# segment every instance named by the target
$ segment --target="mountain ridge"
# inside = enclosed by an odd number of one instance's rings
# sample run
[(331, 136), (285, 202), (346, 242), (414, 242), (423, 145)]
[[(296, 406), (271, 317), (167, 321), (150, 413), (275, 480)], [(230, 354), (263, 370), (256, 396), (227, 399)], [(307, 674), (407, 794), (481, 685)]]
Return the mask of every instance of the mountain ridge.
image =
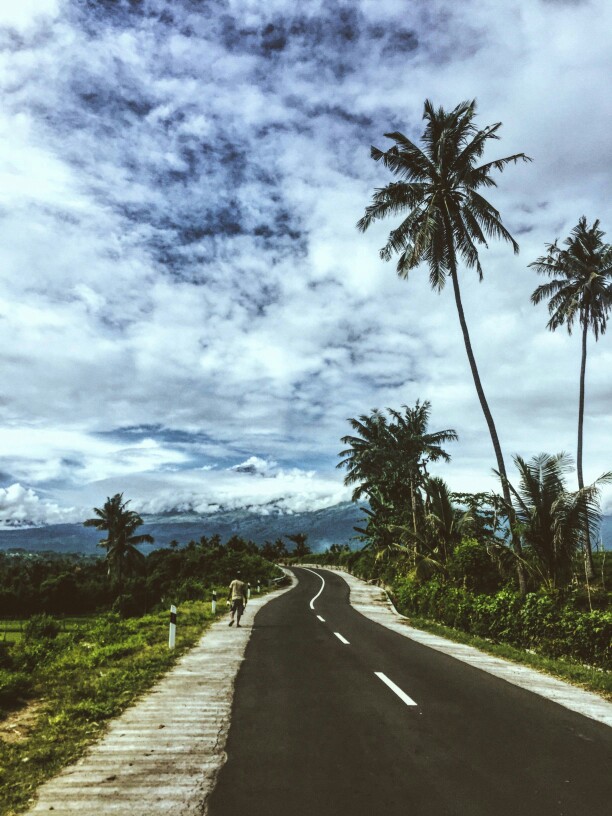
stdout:
[[(308, 544), (315, 553), (335, 544), (347, 544), (356, 550), (360, 545), (354, 527), (363, 525), (364, 515), (361, 505), (345, 502), (326, 508), (298, 513), (282, 513), (277, 510), (264, 514), (244, 509), (218, 512), (206, 515), (184, 514), (173, 512), (156, 515), (143, 515), (144, 523), (139, 532), (151, 534), (155, 540), (155, 545), (143, 545), (140, 549), (145, 552), (168, 545), (173, 539), (181, 544), (218, 534), (224, 542), (234, 535), (254, 541), (258, 545), (299, 532), (308, 534)], [(49, 550), (64, 553), (100, 554), (98, 543), (103, 536), (99, 530), (72, 523), (50, 525), (39, 527), (22, 527), (0, 530), (0, 552), (17, 548), (35, 552)], [(605, 551), (612, 551), (612, 515), (603, 517), (601, 535)]]
[[(181, 544), (207, 536), (218, 534), (224, 542), (234, 534), (260, 545), (266, 541), (300, 532), (307, 533), (309, 546), (315, 551), (320, 551), (335, 543), (358, 545), (357, 541), (351, 541), (356, 535), (353, 527), (361, 522), (364, 514), (359, 506), (349, 502), (318, 510), (299, 513), (283, 513), (276, 512), (261, 514), (247, 510), (222, 511), (206, 515), (167, 513), (156, 515), (143, 515), (143, 524), (139, 532), (151, 534), (155, 539), (155, 544), (139, 547), (144, 552), (169, 545), (170, 541), (176, 540)], [(79, 552), (86, 554), (100, 553), (98, 543), (104, 534), (93, 528), (87, 528), (80, 524), (59, 524), (40, 527), (23, 527), (0, 530), (0, 551), (17, 548), (33, 551)]]

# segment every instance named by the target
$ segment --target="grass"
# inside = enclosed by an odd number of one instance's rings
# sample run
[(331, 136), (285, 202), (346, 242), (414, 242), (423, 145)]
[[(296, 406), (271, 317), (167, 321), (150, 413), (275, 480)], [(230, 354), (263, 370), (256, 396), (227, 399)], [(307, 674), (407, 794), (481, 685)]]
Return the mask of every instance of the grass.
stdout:
[[(86, 747), (103, 733), (108, 720), (118, 715), (140, 695), (151, 687), (160, 676), (175, 664), (179, 656), (195, 644), (212, 619), (209, 602), (191, 601), (180, 605), (175, 651), (168, 650), (168, 612), (163, 612), (125, 620), (110, 614), (74, 621), (53, 639), (22, 640), (9, 650), (13, 679), (26, 678), (29, 682), (28, 698), (9, 712), (0, 729), (0, 815), (11, 816), (26, 809), (36, 788), (44, 781), (81, 755)], [(9, 671), (5, 669), (4, 676), (10, 680)]]
[(464, 632), (427, 619), (411, 615), (407, 615), (410, 624), (416, 628), (438, 635), (452, 641), (468, 645), (487, 653), (534, 669), (548, 674), (584, 689), (598, 694), (612, 703), (612, 672), (597, 668), (587, 666), (567, 660), (546, 657), (533, 652), (501, 643), (495, 643), (487, 639)]
[[(27, 619), (2, 619), (0, 622), (0, 641), (16, 643), (22, 641), (24, 628), (27, 623)], [(63, 617), (58, 619), (61, 630), (67, 632), (77, 630), (95, 618), (95, 614), (86, 616), (70, 617)]]

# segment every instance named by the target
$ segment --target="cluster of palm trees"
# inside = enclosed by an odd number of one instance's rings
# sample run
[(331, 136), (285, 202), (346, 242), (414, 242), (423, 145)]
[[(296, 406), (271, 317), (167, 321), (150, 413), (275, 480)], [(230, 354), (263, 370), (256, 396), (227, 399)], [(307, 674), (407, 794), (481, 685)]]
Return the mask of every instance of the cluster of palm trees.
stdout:
[(450, 461), (450, 456), (441, 446), (457, 439), (456, 431), (449, 429), (428, 433), (430, 403), (417, 401), (413, 409), (404, 405), (402, 411), (387, 409), (386, 413), (377, 410), (349, 421), (355, 433), (340, 440), (347, 447), (339, 454), (342, 458), (337, 467), (346, 468), (345, 484), (354, 486), (352, 498), (354, 502), (367, 497), (369, 507), (363, 507), (368, 522), (365, 529), (357, 528), (377, 557), (390, 559), (399, 554), (404, 555), (410, 568), (419, 573), (428, 565), (444, 569), (453, 544), (462, 527), (461, 513), (454, 507), (447, 487), (443, 480), (429, 475), (427, 466), (430, 462)]
[[(478, 251), (491, 237), (509, 242), (516, 254), (519, 246), (502, 223), (500, 214), (483, 196), (481, 190), (497, 186), (492, 172), (504, 170), (509, 163), (532, 161), (524, 152), (479, 164), (489, 141), (499, 139), (500, 122), (480, 129), (475, 123), (476, 101), (461, 103), (451, 111), (436, 108), (426, 100), (423, 117), (426, 123), (420, 147), (400, 132), (384, 134), (395, 143), (386, 151), (371, 147), (372, 159), (381, 162), (397, 179), (376, 191), (356, 227), (365, 232), (375, 221), (402, 213), (403, 221), (393, 229), (379, 255), (386, 261), (397, 255), (397, 273), (404, 278), (424, 262), (428, 267), (431, 287), (439, 293), (450, 278), (470, 368), (493, 445), (521, 592), (527, 590), (524, 553), (524, 508), (518, 498), (520, 494), (509, 481), (496, 427), (484, 391), (472, 347), (462, 303), (458, 270), (460, 261), (483, 277)], [(552, 280), (536, 289), (531, 300), (537, 304), (548, 297), (551, 331), (564, 324), (570, 331), (577, 320), (582, 331), (582, 356), (578, 427), (577, 465), (579, 493), (577, 497), (583, 511), (580, 544), (584, 550), (588, 576), (593, 570), (589, 520), (598, 489), (584, 487), (582, 460), (585, 374), (588, 333), (592, 332), (596, 339), (605, 332), (607, 317), (612, 307), (612, 249), (605, 241), (597, 220), (589, 227), (584, 216), (561, 247), (557, 241), (547, 246), (547, 253), (529, 265)], [(554, 456), (535, 459), (528, 465), (517, 457), (522, 486), (529, 483), (532, 475), (544, 486), (551, 468), (556, 472), (556, 485), (563, 484), (569, 460)], [(366, 485), (371, 504), (380, 501), (378, 494), (371, 495)], [(353, 481), (349, 462), (348, 483)], [(600, 482), (610, 478), (606, 473)]]

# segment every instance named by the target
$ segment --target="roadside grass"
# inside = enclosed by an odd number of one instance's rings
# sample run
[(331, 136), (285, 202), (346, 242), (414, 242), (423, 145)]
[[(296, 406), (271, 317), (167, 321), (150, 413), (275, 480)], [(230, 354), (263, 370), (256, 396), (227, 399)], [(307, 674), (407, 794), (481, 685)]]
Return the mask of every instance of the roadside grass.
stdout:
[[(168, 650), (169, 615), (166, 611), (135, 618), (122, 619), (110, 613), (82, 620), (51, 638), (25, 638), (2, 652), (10, 656), (12, 666), (0, 670), (10, 684), (11, 676), (28, 680), (21, 701), (18, 687), (12, 707), (5, 704), (5, 722), (0, 724), (0, 815), (11, 816), (26, 809), (36, 788), (66, 765), (76, 760), (87, 746), (102, 735), (108, 720), (115, 717), (152, 686), (159, 677), (173, 666), (181, 655), (198, 641), (203, 631), (212, 621), (210, 602), (188, 601), (179, 606), (175, 651)], [(217, 617), (226, 610), (221, 603)]]
[(455, 629), (431, 620), (408, 614), (407, 619), (412, 626), (455, 642), (471, 646), (489, 654), (529, 667), (595, 693), (612, 703), (612, 672), (566, 660), (545, 657), (534, 652), (499, 643)]

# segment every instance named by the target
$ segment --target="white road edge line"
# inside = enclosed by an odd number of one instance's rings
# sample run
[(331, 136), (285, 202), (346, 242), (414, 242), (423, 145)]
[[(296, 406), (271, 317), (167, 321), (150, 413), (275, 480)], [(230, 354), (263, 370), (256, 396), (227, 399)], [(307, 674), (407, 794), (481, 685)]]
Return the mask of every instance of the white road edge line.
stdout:
[(410, 706), (414, 706), (419, 705), (413, 700), (401, 689), (383, 673), (379, 672), (375, 672), (375, 675), (385, 683), (405, 704)]
[(307, 571), (310, 572), (316, 576), (322, 581), (322, 585), (318, 593), (311, 599), (310, 604), (310, 608), (314, 611), (314, 603), (324, 590), (325, 586), (325, 581), (322, 575), (313, 571), (313, 570), (307, 568), (303, 568)]
[(344, 638), (340, 633), (336, 632), (334, 632), (334, 634), (342, 643), (346, 645), (350, 645), (349, 641)]
[(321, 622), (325, 622), (325, 619), (319, 615), (317, 615), (317, 617)]

